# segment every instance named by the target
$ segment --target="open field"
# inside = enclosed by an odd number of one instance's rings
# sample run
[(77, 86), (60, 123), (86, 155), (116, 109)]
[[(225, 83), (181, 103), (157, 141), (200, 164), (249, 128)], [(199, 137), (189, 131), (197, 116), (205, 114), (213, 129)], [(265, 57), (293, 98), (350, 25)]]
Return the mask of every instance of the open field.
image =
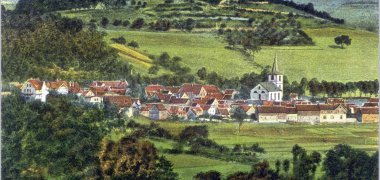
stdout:
[[(319, 125), (291, 124), (268, 124), (244, 123), (239, 134), (237, 134), (237, 129), (238, 125), (235, 123), (207, 123), (185, 122), (156, 121), (164, 128), (176, 135), (180, 133), (186, 126), (193, 125), (207, 125), (209, 130), (209, 139), (215, 140), (218, 143), (232, 147), (236, 144), (244, 144), (248, 146), (258, 142), (265, 150), (266, 154), (259, 154), (259, 158), (269, 160), (273, 169), (276, 159), (282, 160), (287, 159), (292, 160), (291, 150), (294, 144), (298, 144), (303, 147), (309, 152), (313, 151), (317, 151), (324, 155), (327, 150), (338, 144), (348, 144), (355, 148), (361, 149), (370, 153), (376, 152), (378, 145), (378, 124), (323, 124)], [(200, 164), (200, 160), (193, 163), (188, 163), (194, 161), (181, 161), (182, 155), (179, 156), (167, 155), (170, 160), (174, 163), (175, 171), (179, 173), (183, 179), (189, 179), (200, 170), (204, 170), (203, 165)], [(163, 142), (153, 141), (157, 146), (165, 148), (171, 147), (172, 142), (167, 141)], [(138, 123), (149, 123), (151, 121), (144, 118), (135, 118)], [(233, 164), (225, 164), (226, 167), (233, 166), (240, 166), (235, 171), (245, 167), (249, 170), (249, 167)], [(224, 166), (213, 166), (209, 165), (217, 170), (223, 171)], [(321, 175), (321, 170), (319, 167), (317, 171), (317, 176)], [(207, 163), (213, 164), (214, 160), (207, 160)], [(185, 165), (187, 169), (182, 169)]]
[[(315, 46), (291, 46), (265, 47), (255, 56), (256, 62), (262, 65), (271, 65), (275, 53), (277, 53), (279, 66), (280, 70), (287, 76), (290, 81), (296, 80), (299, 81), (302, 77), (306, 77), (310, 79), (315, 77), (320, 80), (349, 82), (350, 81), (369, 80), (376, 79), (378, 66), (377, 59), (378, 54), (377, 47), (378, 38), (377, 34), (366, 31), (341, 29), (335, 28), (325, 28), (323, 29), (307, 29), (305, 30), (313, 39), (316, 44)], [(108, 30), (108, 38), (123, 36), (128, 40), (135, 40), (140, 44), (141, 50), (150, 54), (158, 55), (163, 52), (167, 52), (172, 56), (179, 56), (183, 58), (183, 63), (191, 68), (194, 74), (200, 67), (206, 67), (209, 72), (214, 71), (226, 77), (232, 77), (237, 76), (254, 71), (259, 72), (260, 70), (249, 61), (239, 52), (223, 48), (226, 45), (222, 38), (216, 36), (211, 34), (204, 34), (161, 32), (127, 31), (122, 31)], [(343, 49), (337, 48), (334, 42), (334, 38), (342, 34), (348, 34), (352, 39), (352, 45)]]

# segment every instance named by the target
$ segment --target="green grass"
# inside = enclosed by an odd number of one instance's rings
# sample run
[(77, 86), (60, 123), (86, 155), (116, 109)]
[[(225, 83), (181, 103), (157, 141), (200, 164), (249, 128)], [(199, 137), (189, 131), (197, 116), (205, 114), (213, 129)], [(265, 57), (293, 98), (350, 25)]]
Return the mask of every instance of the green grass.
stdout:
[[(256, 59), (259, 64), (266, 65), (272, 65), (274, 54), (277, 52), (280, 71), (286, 75), (291, 81), (295, 80), (300, 81), (301, 77), (306, 77), (310, 79), (315, 77), (320, 80), (348, 82), (349, 81), (372, 80), (377, 78), (378, 62), (378, 35), (367, 31), (332, 28), (327, 28), (323, 29), (308, 29), (304, 31), (311, 36), (316, 44), (315, 46), (298, 46), (288, 47), (284, 46), (276, 47), (264, 47), (257, 55)], [(352, 45), (342, 49), (334, 47), (329, 47), (335, 45), (334, 38), (342, 34), (349, 35), (352, 39)]]
[[(290, 81), (296, 80), (299, 81), (303, 77), (310, 79), (315, 77), (320, 80), (349, 82), (350, 81), (369, 80), (376, 79), (378, 66), (377, 61), (378, 52), (377, 47), (378, 38), (377, 34), (366, 31), (341, 29), (337, 28), (326, 28), (324, 29), (309, 29), (305, 30), (313, 39), (316, 44), (315, 46), (289, 46), (265, 47), (255, 56), (256, 62), (262, 65), (271, 65), (273, 61), (273, 57), (277, 52), (279, 66), (280, 70), (287, 76)], [(251, 62), (247, 61), (245, 56), (236, 51), (230, 50), (224, 48), (225, 44), (222, 39), (210, 34), (175, 33), (171, 32), (119, 31), (108, 30), (108, 38), (123, 36), (130, 40), (136, 40), (140, 45), (140, 49), (150, 54), (158, 55), (162, 52), (167, 52), (172, 56), (179, 56), (183, 58), (183, 64), (191, 68), (194, 74), (200, 67), (206, 67), (209, 72), (214, 71), (226, 77), (232, 77), (255, 71), (259, 71)], [(352, 45), (343, 49), (335, 48), (334, 37), (343, 34), (348, 34), (352, 39)]]
[(233, 173), (237, 171), (241, 171), (246, 172), (250, 171), (251, 166), (242, 164), (211, 159), (204, 157), (183, 154), (175, 155), (168, 154), (164, 154), (165, 157), (174, 164), (174, 171), (178, 173), (180, 178), (185, 180), (190, 179), (195, 175), (200, 172), (204, 172), (214, 170), (221, 172), (222, 176), (226, 178), (228, 175)]
[(176, 56), (182, 57), (183, 61), (183, 64), (191, 68), (193, 73), (202, 67), (206, 67), (209, 72), (214, 71), (226, 77), (232, 77), (241, 75), (246, 72), (250, 72), (255, 70), (255, 68), (250, 62), (246, 61), (243, 55), (236, 51), (229, 50), (224, 48), (226, 44), (219, 38), (211, 34), (176, 33), (172, 32), (156, 32), (134, 31), (118, 31), (108, 30), (107, 40), (114, 37), (124, 36), (128, 41), (133, 40), (138, 42), (141, 50), (149, 54), (152, 54), (157, 56), (164, 52), (168, 52), (171, 57)]
[[(266, 154), (259, 154), (259, 159), (268, 159), (273, 169), (276, 160), (292, 159), (291, 150), (294, 144), (298, 144), (306, 149), (308, 152), (317, 151), (324, 155), (327, 150), (332, 148), (337, 144), (348, 144), (355, 148), (363, 150), (371, 154), (378, 149), (378, 124), (331, 124), (313, 125), (291, 124), (266, 124), (244, 123), (239, 134), (237, 132), (237, 123), (206, 123), (184, 122), (156, 121), (164, 128), (168, 130), (176, 136), (187, 126), (192, 125), (207, 125), (209, 130), (209, 139), (215, 140), (217, 143), (232, 147), (236, 144), (244, 144), (248, 146), (258, 142), (265, 150)], [(185, 160), (185, 157), (177, 158), (168, 158), (174, 163), (175, 171), (181, 174), (184, 179), (192, 178), (191, 174), (201, 171), (205, 171), (201, 161)], [(216, 169), (226, 174), (225, 170), (229, 170), (230, 165), (227, 164), (215, 167), (220, 169)], [(139, 117), (135, 120), (140, 123), (147, 124), (152, 121)], [(160, 141), (158, 146), (170, 147), (171, 141), (164, 145)], [(317, 177), (321, 176), (322, 172), (320, 168), (317, 169)], [(201, 158), (203, 157), (191, 156), (191, 158)], [(210, 159), (210, 163), (217, 161)], [(184, 166), (192, 168), (183, 169)], [(238, 168), (233, 171), (241, 170)]]

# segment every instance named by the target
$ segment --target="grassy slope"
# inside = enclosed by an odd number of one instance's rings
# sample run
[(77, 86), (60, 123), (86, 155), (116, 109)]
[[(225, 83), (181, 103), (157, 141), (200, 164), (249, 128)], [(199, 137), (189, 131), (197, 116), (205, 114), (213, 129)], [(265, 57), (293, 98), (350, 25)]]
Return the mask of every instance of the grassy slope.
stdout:
[[(259, 155), (260, 159), (268, 159), (273, 168), (276, 160), (291, 159), (291, 149), (294, 144), (298, 144), (307, 149), (308, 152), (317, 151), (323, 154), (335, 145), (339, 143), (349, 144), (355, 148), (361, 149), (371, 153), (377, 150), (378, 144), (378, 124), (337, 124), (315, 125), (309, 125), (271, 124), (262, 124), (244, 123), (238, 136), (237, 132), (237, 124), (233, 123), (185, 123), (177, 122), (159, 121), (161, 127), (166, 128), (174, 134), (179, 134), (186, 126), (193, 125), (199, 125), (206, 124), (209, 128), (209, 138), (214, 140), (219, 143), (231, 147), (235, 144), (246, 144), (248, 147), (254, 143), (259, 143), (268, 153)], [(191, 179), (192, 175), (196, 174), (197, 170), (205, 170), (199, 161), (191, 161), (182, 156), (169, 156), (169, 159), (174, 163), (175, 171), (180, 173), (183, 179)], [(229, 163), (222, 166), (211, 166), (216, 170), (220, 170), (226, 174), (224, 169), (218, 169), (231, 166)], [(141, 123), (149, 123), (150, 121), (143, 118), (138, 118), (137, 121)], [(244, 166), (236, 165), (232, 166), (239, 166), (233, 171), (244, 170), (249, 170), (249, 168), (243, 170)], [(317, 172), (317, 177), (322, 174), (320, 167)], [(213, 160), (208, 160), (211, 165)], [(181, 161), (181, 158), (183, 158), (187, 161)], [(169, 144), (164, 147), (170, 147)], [(182, 168), (186, 165), (186, 169)], [(163, 146), (161, 143), (159, 146)]]
[[(337, 81), (354, 81), (374, 79), (377, 77), (378, 38), (377, 34), (365, 31), (334, 28), (325, 28), (323, 29), (307, 29), (306, 31), (313, 39), (316, 43), (316, 46), (294, 46), (264, 47), (256, 56), (256, 61), (262, 65), (271, 65), (275, 53), (277, 53), (279, 62), (280, 69), (291, 81), (295, 80), (299, 81), (303, 77), (311, 78), (316, 77), (320, 80)], [(157, 55), (166, 51), (172, 56), (176, 55), (183, 58), (183, 63), (191, 68), (194, 72), (204, 66), (210, 71), (215, 71), (226, 77), (231, 77), (254, 71), (260, 71), (255, 67), (245, 57), (238, 52), (230, 50), (224, 48), (225, 44), (222, 39), (218, 38), (213, 35), (207, 34), (176, 33), (164, 32), (122, 31), (108, 30), (108, 38), (123, 36), (130, 40), (136, 40), (140, 45), (142, 50), (148, 53)], [(341, 34), (348, 34), (352, 39), (352, 45), (344, 49), (329, 47), (335, 44), (333, 38)]]
[[(358, 30), (351, 30), (332, 28), (327, 28), (325, 29), (309, 29), (305, 31), (313, 38), (316, 43), (316, 46), (304, 47), (266, 47), (257, 55), (257, 63), (262, 64), (271, 65), (273, 54), (277, 52), (280, 70), (292, 80), (296, 80), (298, 81), (303, 77), (311, 78), (315, 77), (321, 80), (349, 81), (368, 80), (377, 78), (378, 61), (378, 38), (377, 34)], [(348, 34), (352, 39), (352, 45), (344, 49), (329, 47), (335, 45), (334, 38), (335, 37), (342, 34)]]
[(140, 49), (150, 54), (157, 55), (161, 54), (163, 52), (168, 52), (170, 56), (181, 56), (184, 64), (192, 69), (194, 73), (202, 67), (206, 67), (210, 71), (215, 71), (227, 77), (240, 75), (244, 73), (253, 71), (255, 68), (251, 63), (245, 60), (245, 57), (238, 52), (225, 49), (225, 44), (219, 39), (213, 35), (209, 34), (176, 33), (168, 32), (153, 32), (131, 31), (116, 31), (108, 30), (108, 38), (123, 36), (130, 40), (135, 40), (140, 44)]

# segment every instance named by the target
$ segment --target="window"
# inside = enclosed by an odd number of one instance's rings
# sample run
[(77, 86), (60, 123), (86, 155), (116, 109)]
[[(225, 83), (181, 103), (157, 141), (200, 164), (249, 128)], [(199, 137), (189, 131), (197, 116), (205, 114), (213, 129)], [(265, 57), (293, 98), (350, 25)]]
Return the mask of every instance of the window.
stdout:
[(340, 115), (340, 119), (343, 119), (343, 115)]
[(334, 119), (334, 117), (335, 116), (331, 115), (330, 119)]
[(254, 93), (257, 93), (257, 91), (254, 91)]
[(265, 91), (261, 91), (262, 94), (265, 94)]
[(326, 115), (325, 116), (324, 114), (323, 119), (326, 119)]
[(280, 98), (280, 93), (278, 93), (278, 100), (282, 100)]
[(281, 81), (281, 76), (279, 76), (279, 81)]
[(271, 80), (274, 80), (274, 75), (271, 75)]
[(261, 86), (258, 86), (259, 91), (261, 88)]

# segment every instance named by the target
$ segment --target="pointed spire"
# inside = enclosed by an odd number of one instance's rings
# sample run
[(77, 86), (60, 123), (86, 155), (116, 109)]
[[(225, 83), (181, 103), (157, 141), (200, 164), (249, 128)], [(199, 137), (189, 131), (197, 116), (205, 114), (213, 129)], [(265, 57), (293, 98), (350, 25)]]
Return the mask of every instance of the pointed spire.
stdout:
[(277, 62), (277, 53), (275, 53), (275, 56), (274, 61), (272, 66), (272, 70), (271, 74), (280, 74)]

